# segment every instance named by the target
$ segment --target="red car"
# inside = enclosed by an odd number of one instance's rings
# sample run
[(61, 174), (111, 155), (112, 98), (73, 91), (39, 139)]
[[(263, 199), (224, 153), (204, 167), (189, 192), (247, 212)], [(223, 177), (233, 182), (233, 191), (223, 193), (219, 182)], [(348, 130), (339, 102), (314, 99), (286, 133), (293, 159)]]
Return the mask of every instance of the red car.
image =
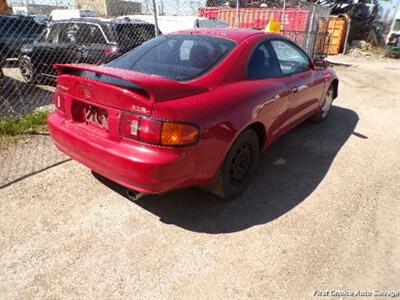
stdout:
[(228, 29), (203, 29), (179, 32), (155, 38), (102, 66), (86, 65), (56, 65), (58, 75), (55, 97), (56, 110), (48, 120), (51, 135), (56, 146), (65, 153), (94, 171), (128, 188), (130, 198), (136, 199), (145, 193), (154, 194), (191, 186), (205, 186), (208, 190), (225, 199), (233, 198), (242, 192), (250, 182), (255, 171), (260, 153), (286, 132), (305, 120), (311, 118), (320, 122), (327, 117), (333, 100), (338, 95), (338, 80), (333, 70), (325, 65), (311, 61), (307, 54), (294, 43), (285, 37), (252, 30)]

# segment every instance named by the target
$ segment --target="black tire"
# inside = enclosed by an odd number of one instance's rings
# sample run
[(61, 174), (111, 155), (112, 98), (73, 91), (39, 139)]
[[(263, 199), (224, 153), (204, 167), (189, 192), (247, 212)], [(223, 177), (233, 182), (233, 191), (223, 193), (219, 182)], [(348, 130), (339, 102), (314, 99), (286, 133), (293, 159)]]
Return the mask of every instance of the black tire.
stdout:
[(334, 99), (334, 87), (331, 85), (325, 95), (325, 97), (322, 103), (320, 112), (309, 119), (312, 121), (315, 122), (321, 122), (325, 120), (328, 116), (332, 106), (332, 103)]
[(250, 129), (246, 130), (240, 135), (232, 146), (227, 155), (221, 168), (212, 182), (207, 189), (208, 190), (219, 197), (227, 200), (231, 200), (241, 194), (248, 186), (256, 170), (260, 152), (260, 144), (258, 136), (254, 130)]
[(19, 66), (21, 74), (23, 78), (27, 83), (32, 84), (38, 84), (42, 82), (42, 77), (38, 74), (37, 73), (34, 68), (30, 58), (27, 56), (21, 56), (19, 59)]

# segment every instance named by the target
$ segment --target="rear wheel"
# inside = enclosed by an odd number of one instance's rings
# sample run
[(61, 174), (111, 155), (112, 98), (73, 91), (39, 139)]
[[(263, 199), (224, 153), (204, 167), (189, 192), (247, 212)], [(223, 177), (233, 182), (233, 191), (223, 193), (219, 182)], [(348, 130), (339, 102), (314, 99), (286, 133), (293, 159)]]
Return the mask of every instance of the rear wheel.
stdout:
[(312, 121), (316, 122), (320, 122), (326, 119), (328, 116), (332, 106), (332, 103), (334, 99), (334, 90), (333, 86), (330, 86), (325, 96), (325, 98), (322, 104), (320, 112), (311, 118)]
[(256, 169), (260, 151), (259, 146), (259, 140), (257, 135), (253, 130), (249, 129), (241, 134), (232, 146), (228, 153), (222, 166), (213, 182), (209, 188), (210, 191), (221, 198), (229, 200), (234, 198), (244, 191), (249, 184), (254, 174)]

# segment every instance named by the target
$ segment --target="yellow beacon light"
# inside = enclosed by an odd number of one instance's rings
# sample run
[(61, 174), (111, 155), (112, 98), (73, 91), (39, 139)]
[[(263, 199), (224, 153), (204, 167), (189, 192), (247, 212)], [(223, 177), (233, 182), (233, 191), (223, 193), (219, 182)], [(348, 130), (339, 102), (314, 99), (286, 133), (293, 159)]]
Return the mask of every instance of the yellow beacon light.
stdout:
[(280, 34), (281, 32), (281, 25), (279, 21), (269, 21), (265, 29), (265, 32), (272, 33)]

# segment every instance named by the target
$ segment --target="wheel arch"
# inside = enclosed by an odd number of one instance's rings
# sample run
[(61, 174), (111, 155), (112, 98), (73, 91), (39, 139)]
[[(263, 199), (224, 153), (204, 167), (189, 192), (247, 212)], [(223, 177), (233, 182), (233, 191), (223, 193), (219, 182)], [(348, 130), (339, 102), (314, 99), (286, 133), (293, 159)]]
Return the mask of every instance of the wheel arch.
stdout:
[(242, 133), (249, 129), (253, 130), (256, 134), (259, 140), (260, 144), (260, 151), (264, 150), (266, 148), (267, 144), (267, 131), (265, 125), (261, 122), (257, 120), (252, 120), (254, 121), (241, 129), (243, 130), (238, 130), (236, 134), (229, 144), (224, 152), (220, 162), (218, 163), (218, 167), (216, 171), (220, 168), (224, 161), (227, 154), (231, 148), (232, 146)]
[(336, 77), (334, 80), (333, 79), (330, 85), (331, 86), (333, 87), (334, 95), (334, 99), (338, 97), (338, 93), (339, 81)]
[(239, 135), (243, 132), (248, 129), (251, 129), (255, 131), (259, 139), (260, 145), (260, 151), (265, 148), (267, 140), (267, 131), (265, 126), (262, 122), (258, 121), (256, 121), (247, 126), (245, 129), (243, 129)]

